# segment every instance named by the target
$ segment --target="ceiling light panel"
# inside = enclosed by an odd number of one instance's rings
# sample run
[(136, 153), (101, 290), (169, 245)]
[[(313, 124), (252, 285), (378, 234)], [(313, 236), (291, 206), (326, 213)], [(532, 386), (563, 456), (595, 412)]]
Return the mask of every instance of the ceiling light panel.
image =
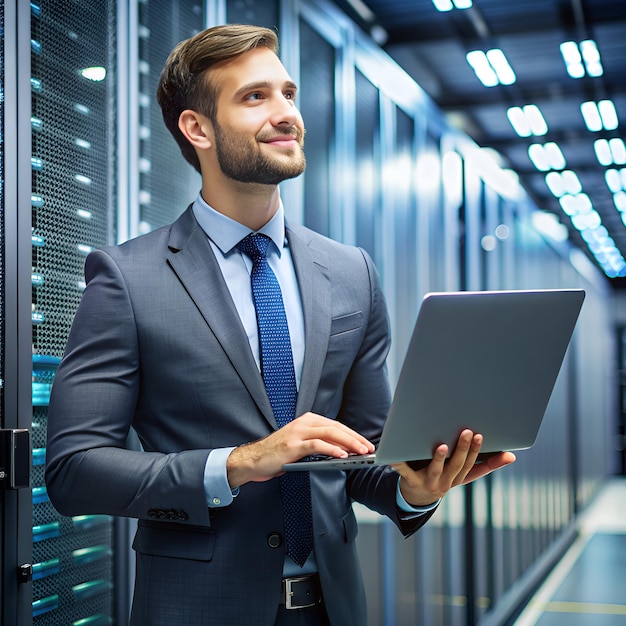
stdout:
[(601, 216), (594, 210), (593, 210), (585, 214), (572, 215), (571, 219), (573, 226), (579, 231), (598, 228), (602, 225)]
[(585, 69), (582, 62), (582, 58), (577, 44), (571, 40), (563, 43), (559, 46), (565, 63), (568, 74), (573, 78), (582, 78), (585, 74)]
[(521, 137), (528, 137), (531, 135), (541, 136), (546, 134), (548, 130), (547, 124), (537, 105), (526, 105), (523, 107), (510, 107), (507, 111), (507, 116), (516, 133)]
[(609, 189), (612, 193), (616, 193), (623, 190), (626, 190), (626, 168), (622, 168), (621, 170), (613, 169), (609, 169), (605, 171), (605, 177), (606, 183)]
[(610, 100), (602, 100), (598, 102), (598, 107), (604, 128), (607, 130), (615, 130), (619, 124), (617, 114), (614, 103)]
[(581, 103), (580, 107), (587, 129), (591, 132), (595, 132), (599, 131), (603, 128), (602, 119), (598, 108), (595, 102), (591, 101)]
[(485, 53), (479, 50), (467, 52), (466, 58), (478, 78), (483, 85), (487, 87), (492, 87), (500, 83), (497, 74), (491, 65)]
[(580, 106), (581, 112), (588, 130), (592, 132), (597, 132), (601, 130), (615, 130), (619, 124), (616, 110), (614, 104), (611, 100), (602, 100), (597, 103), (591, 101), (583, 102)]
[(581, 78), (587, 74), (592, 77), (597, 77), (603, 75), (603, 69), (598, 49), (594, 40), (585, 40), (578, 44), (573, 41), (568, 41), (564, 42), (560, 45), (560, 49), (568, 74), (573, 78), (577, 79)]
[(617, 209), (622, 213), (626, 213), (626, 192), (622, 191), (618, 191), (613, 197), (614, 203)]
[(532, 133), (529, 122), (524, 113), (521, 107), (510, 107), (507, 111), (507, 116), (516, 133), (521, 137), (529, 137)]
[(613, 138), (608, 141), (612, 157), (613, 162), (617, 165), (626, 165), (626, 147), (623, 140), (620, 138)]
[(551, 172), (545, 176), (545, 181), (550, 191), (555, 197), (559, 198), (564, 195), (576, 196), (582, 193), (582, 186), (578, 177), (572, 170), (566, 170), (562, 172)]
[(614, 138), (610, 140), (599, 139), (594, 142), (594, 150), (599, 163), (604, 166), (617, 165), (622, 165), (626, 164), (626, 146), (621, 138)]
[(496, 49), (491, 49), (486, 52), (487, 59), (494, 70), (495, 71), (500, 83), (504, 85), (510, 85), (516, 82), (516, 76), (504, 54), (501, 49), (495, 48)]
[(537, 136), (545, 135), (547, 133), (548, 129), (546, 122), (539, 108), (535, 105), (527, 105), (523, 107), (524, 113), (529, 121), (532, 133)]
[(529, 157), (536, 168), (541, 171), (549, 171), (551, 168), (548, 159), (547, 155), (545, 153), (544, 146), (540, 144), (531, 144), (528, 149)]
[(589, 75), (593, 77), (597, 77), (603, 75), (603, 68), (601, 62), (600, 56), (595, 40), (585, 40), (580, 43), (580, 47), (586, 70)]
[(516, 76), (506, 57), (501, 49), (495, 48), (487, 51), (486, 53), (480, 50), (471, 51), (465, 56), (468, 62), (483, 85), (487, 87), (492, 87), (499, 84), (510, 85), (516, 81)]
[(555, 170), (560, 170), (566, 168), (566, 161), (564, 156), (559, 146), (554, 142), (547, 142), (544, 146), (544, 150), (547, 156), (548, 161), (551, 168)]
[(607, 166), (613, 164), (613, 160), (610, 147), (608, 141), (605, 139), (599, 139), (594, 142), (594, 150), (598, 161), (600, 165)]
[(586, 193), (579, 193), (574, 195), (570, 194), (565, 194), (558, 200), (564, 212), (569, 216), (589, 213), (594, 209), (590, 199)]
[(438, 11), (442, 12), (446, 12), (450, 11), (455, 8), (462, 10), (467, 9), (472, 7), (472, 0), (432, 0), (433, 4)]
[(566, 164), (565, 158), (559, 146), (554, 142), (548, 142), (545, 144), (531, 144), (528, 149), (528, 153), (531, 160), (536, 168), (541, 171), (558, 170), (565, 168)]

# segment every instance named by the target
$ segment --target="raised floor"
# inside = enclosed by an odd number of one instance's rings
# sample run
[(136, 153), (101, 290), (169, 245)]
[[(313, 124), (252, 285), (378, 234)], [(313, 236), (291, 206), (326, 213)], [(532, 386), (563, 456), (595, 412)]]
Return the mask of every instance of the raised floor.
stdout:
[(581, 515), (579, 525), (580, 531), (576, 540), (564, 555), (515, 621), (513, 626), (626, 626), (626, 478), (615, 478), (608, 481), (590, 507)]

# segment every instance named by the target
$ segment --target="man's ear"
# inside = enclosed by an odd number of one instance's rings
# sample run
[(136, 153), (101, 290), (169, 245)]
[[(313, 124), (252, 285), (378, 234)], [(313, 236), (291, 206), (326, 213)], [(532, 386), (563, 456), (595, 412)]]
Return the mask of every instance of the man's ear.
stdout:
[(213, 130), (211, 122), (207, 117), (192, 110), (185, 110), (179, 115), (178, 126), (180, 131), (191, 144), (198, 150), (207, 150), (213, 145), (212, 136)]

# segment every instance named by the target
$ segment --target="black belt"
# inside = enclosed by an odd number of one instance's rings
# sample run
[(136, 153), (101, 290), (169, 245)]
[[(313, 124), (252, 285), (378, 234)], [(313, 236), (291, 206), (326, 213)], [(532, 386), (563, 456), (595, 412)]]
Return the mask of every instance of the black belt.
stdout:
[(282, 579), (281, 589), (280, 604), (284, 604), (286, 609), (298, 609), (310, 607), (320, 603), (322, 599), (321, 588), (318, 574), (313, 574), (302, 576)]

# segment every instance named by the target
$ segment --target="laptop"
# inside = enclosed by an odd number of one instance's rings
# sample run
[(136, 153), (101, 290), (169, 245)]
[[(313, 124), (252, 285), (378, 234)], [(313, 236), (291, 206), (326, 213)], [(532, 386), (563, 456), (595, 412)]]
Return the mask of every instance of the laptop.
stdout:
[(527, 449), (534, 444), (585, 297), (584, 290), (553, 290), (428, 293), (423, 299), (379, 444), (375, 453), (344, 458), (312, 457), (284, 465), (285, 471), (348, 469), (406, 461), (425, 462), (431, 460), (434, 449), (444, 442), (453, 450), (461, 430), (468, 428), (483, 435), (482, 456), (508, 451)]

